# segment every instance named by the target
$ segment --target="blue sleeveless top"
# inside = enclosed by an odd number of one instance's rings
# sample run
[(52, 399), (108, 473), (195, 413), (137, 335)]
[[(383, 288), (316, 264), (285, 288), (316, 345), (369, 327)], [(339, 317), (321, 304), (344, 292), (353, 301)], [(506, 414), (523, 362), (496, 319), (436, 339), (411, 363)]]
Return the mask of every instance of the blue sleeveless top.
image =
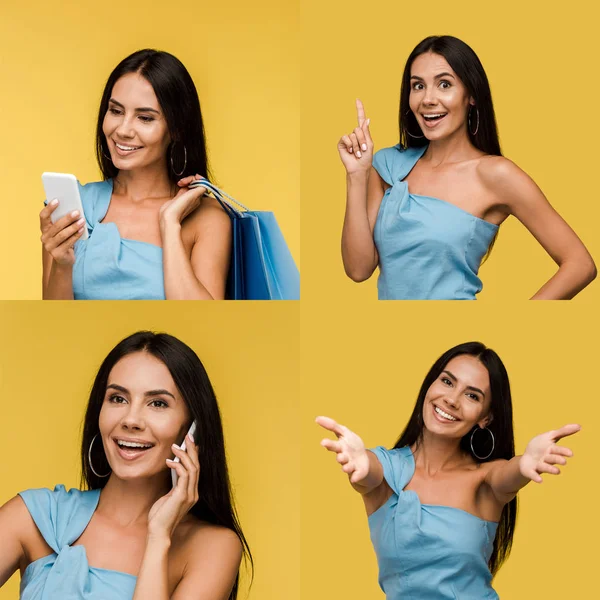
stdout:
[(483, 520), (463, 510), (445, 506), (421, 504), (416, 492), (404, 489), (414, 475), (416, 465), (410, 447), (389, 450), (379, 447), (372, 450), (382, 464), (385, 480), (394, 492), (385, 504), (368, 517), (371, 538), (377, 557), (379, 568), (379, 583), (389, 600), (498, 600), (499, 596), (491, 587), (492, 576), (488, 567), (498, 523)]
[(427, 146), (402, 150), (399, 145), (377, 151), (373, 159), (373, 166), (385, 182), (392, 186), (385, 191), (379, 210), (374, 230), (374, 240), (378, 251), (380, 273), (378, 281), (378, 292), (380, 300), (468, 299), (473, 300), (483, 286), (477, 274), (481, 262), (498, 230), (498, 226), (477, 217), (453, 204), (436, 198), (411, 194), (405, 179), (427, 148)]
[(88, 240), (79, 240), (75, 245), (75, 263), (73, 269), (73, 291), (75, 299), (92, 300), (165, 300), (163, 273), (163, 253), (161, 247), (145, 242), (121, 238), (116, 224), (111, 222), (105, 223), (100, 222), (106, 215), (110, 204), (113, 187), (112, 179), (106, 181), (89, 183), (79, 187), (89, 236)]
[(19, 494), (25, 503), (36, 525), (47, 544), (52, 548), (53, 553), (30, 563), (25, 570), (20, 586), (20, 600), (132, 600), (137, 580), (133, 575), (89, 566), (84, 546), (72, 544), (80, 537), (90, 521), (99, 501), (100, 490), (82, 492), (74, 488), (67, 492), (64, 486), (58, 484), (53, 491), (46, 489), (33, 489), (24, 491)]

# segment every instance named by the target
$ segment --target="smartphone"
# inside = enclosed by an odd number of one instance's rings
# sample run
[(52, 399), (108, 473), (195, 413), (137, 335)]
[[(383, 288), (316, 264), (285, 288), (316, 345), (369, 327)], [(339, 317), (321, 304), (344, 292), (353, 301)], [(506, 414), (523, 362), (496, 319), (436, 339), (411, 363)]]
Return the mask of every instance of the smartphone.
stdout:
[[(190, 435), (193, 439), (196, 431), (196, 422), (193, 422), (186, 435)], [(177, 472), (175, 470), (171, 470), (172, 480), (172, 484), (174, 488), (177, 484), (178, 478)], [(179, 446), (185, 451), (186, 449), (186, 438), (184, 438), (183, 443)], [(180, 458), (175, 455), (174, 462), (180, 462)]]
[[(61, 218), (75, 210), (79, 211), (80, 215), (84, 216), (83, 206), (81, 200), (77, 180), (75, 176), (71, 174), (45, 172), (41, 175), (47, 201), (49, 202), (54, 199), (58, 199), (59, 203), (57, 207), (51, 215), (51, 221), (54, 223)], [(83, 240), (88, 239), (87, 226), (79, 239)]]

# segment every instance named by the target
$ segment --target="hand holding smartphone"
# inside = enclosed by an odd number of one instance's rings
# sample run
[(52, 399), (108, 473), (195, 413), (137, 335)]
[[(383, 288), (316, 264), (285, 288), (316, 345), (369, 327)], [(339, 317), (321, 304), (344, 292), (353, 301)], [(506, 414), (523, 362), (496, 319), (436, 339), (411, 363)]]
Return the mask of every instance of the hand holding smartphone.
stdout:
[[(41, 175), (47, 201), (49, 202), (56, 198), (59, 202), (57, 208), (51, 213), (50, 218), (52, 223), (56, 223), (59, 219), (75, 211), (79, 211), (81, 217), (85, 217), (77, 180), (74, 175), (70, 174), (46, 172)], [(88, 232), (86, 227), (80, 238), (83, 240), (88, 239)]]
[[(196, 430), (196, 422), (194, 421), (191, 426), (187, 433), (190, 437), (194, 438)], [(177, 471), (176, 473), (175, 469), (171, 470), (172, 480), (172, 486), (175, 487), (177, 483), (178, 479)], [(183, 442), (180, 447), (183, 451), (187, 451), (186, 444), (186, 438), (184, 438)], [(176, 455), (172, 462), (180, 462), (180, 460)]]

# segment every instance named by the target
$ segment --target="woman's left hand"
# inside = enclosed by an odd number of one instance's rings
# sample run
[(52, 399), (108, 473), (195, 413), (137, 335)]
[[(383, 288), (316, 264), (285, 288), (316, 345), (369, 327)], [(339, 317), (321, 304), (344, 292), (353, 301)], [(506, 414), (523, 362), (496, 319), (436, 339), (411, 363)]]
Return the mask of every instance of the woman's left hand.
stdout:
[(523, 476), (538, 483), (542, 483), (541, 473), (559, 474), (560, 470), (555, 464), (566, 465), (566, 457), (572, 457), (573, 453), (570, 449), (556, 445), (557, 441), (564, 437), (572, 435), (578, 432), (582, 428), (576, 424), (570, 424), (558, 429), (534, 437), (529, 443), (520, 461), (520, 471)]
[(188, 434), (186, 438), (186, 452), (174, 444), (172, 448), (174, 454), (181, 460), (177, 463), (167, 458), (167, 466), (177, 472), (178, 476), (177, 485), (167, 494), (159, 499), (151, 508), (148, 518), (148, 535), (166, 536), (170, 538), (174, 530), (188, 512), (197, 502), (199, 498), (198, 491), (198, 486), (200, 467), (197, 447)]
[(200, 186), (190, 189), (188, 186), (194, 181), (202, 179), (201, 175), (197, 174), (179, 180), (178, 185), (180, 189), (174, 198), (164, 203), (160, 208), (159, 215), (161, 226), (168, 224), (180, 224), (190, 214), (200, 206), (202, 197), (207, 191), (206, 187)]

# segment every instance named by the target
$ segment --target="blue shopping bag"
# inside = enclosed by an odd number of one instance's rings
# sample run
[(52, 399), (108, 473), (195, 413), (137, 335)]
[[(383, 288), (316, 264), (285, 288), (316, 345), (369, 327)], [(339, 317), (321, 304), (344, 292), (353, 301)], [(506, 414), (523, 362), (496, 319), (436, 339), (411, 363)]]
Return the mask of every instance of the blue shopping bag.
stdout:
[[(300, 278), (298, 270), (273, 213), (265, 211), (252, 211), (234, 199), (205, 179), (193, 181), (190, 187), (202, 186), (207, 188), (220, 203), (232, 220), (232, 247), (226, 294), (227, 299), (242, 300), (298, 300), (300, 296)], [(244, 209), (239, 210), (234, 204)]]

